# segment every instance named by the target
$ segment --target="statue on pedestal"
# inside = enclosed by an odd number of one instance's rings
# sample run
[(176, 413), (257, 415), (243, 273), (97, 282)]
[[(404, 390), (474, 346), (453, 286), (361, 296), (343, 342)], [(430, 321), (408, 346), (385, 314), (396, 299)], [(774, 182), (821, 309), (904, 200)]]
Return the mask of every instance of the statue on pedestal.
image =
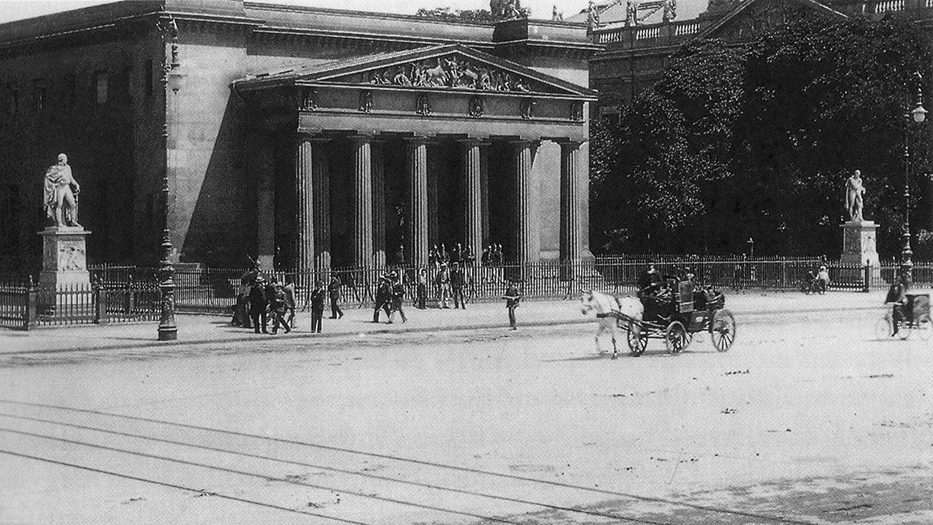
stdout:
[(55, 221), (57, 227), (69, 226), (78, 227), (82, 226), (78, 223), (78, 195), (80, 191), (80, 186), (74, 178), (71, 168), (68, 164), (66, 155), (63, 153), (58, 155), (56, 164), (48, 168), (44, 181), (44, 206), (47, 216)]
[(855, 170), (853, 174), (848, 180), (846, 184), (846, 208), (850, 216), (851, 221), (859, 222), (863, 221), (862, 211), (863, 209), (863, 196), (865, 191), (860, 174), (860, 170)]

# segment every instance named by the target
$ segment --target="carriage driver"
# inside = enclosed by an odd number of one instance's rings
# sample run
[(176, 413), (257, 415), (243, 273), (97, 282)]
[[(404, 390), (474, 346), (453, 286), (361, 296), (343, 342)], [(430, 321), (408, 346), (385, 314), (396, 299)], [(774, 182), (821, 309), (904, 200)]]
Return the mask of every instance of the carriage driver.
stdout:
[(639, 289), (638, 294), (639, 297), (652, 296), (657, 295), (662, 285), (662, 279), (655, 267), (654, 263), (649, 263), (649, 268), (646, 270), (639, 276), (637, 284)]

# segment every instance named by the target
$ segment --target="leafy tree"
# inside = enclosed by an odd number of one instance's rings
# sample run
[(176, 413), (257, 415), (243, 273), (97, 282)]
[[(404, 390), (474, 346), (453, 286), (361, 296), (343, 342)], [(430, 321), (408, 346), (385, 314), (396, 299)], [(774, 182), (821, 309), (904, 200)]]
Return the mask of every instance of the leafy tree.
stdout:
[(677, 51), (662, 79), (623, 108), (618, 123), (600, 122), (593, 129), (592, 246), (609, 251), (653, 251), (734, 253), (744, 251), (749, 237), (755, 238), (757, 254), (838, 254), (841, 248), (839, 225), (845, 217), (843, 185), (853, 169), (861, 169), (867, 189), (865, 216), (880, 223), (879, 251), (890, 256), (899, 253), (904, 210), (904, 140), (911, 143), (911, 223), (916, 231), (930, 224), (929, 181), (926, 176), (933, 129), (907, 122), (915, 70), (933, 80), (931, 46), (923, 31), (903, 21), (848, 21), (804, 20), (763, 35), (746, 48), (732, 48), (719, 41), (696, 41)]
[(592, 244), (608, 251), (637, 251), (706, 250), (705, 219), (710, 208), (720, 205), (719, 193), (731, 175), (728, 170), (732, 124), (736, 117), (741, 99), (741, 55), (718, 41), (706, 41), (685, 47), (673, 57), (671, 66), (658, 84), (640, 94), (631, 105), (624, 107), (617, 125), (602, 121), (593, 131), (593, 172), (591, 215), (598, 213)]

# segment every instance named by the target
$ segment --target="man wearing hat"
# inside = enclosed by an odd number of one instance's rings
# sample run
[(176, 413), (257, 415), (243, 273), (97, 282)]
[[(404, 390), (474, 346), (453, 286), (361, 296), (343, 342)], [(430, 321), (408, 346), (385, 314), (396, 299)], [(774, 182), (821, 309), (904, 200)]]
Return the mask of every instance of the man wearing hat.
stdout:
[(466, 308), (463, 289), (465, 282), (465, 278), (463, 270), (458, 262), (453, 262), (450, 274), (450, 281), (455, 309)]
[(509, 284), (502, 298), (506, 300), (506, 302), (511, 330), (517, 330), (517, 326), (515, 310), (518, 306), (521, 299), (521, 293), (518, 289), (515, 278), (508, 278)]
[(322, 280), (318, 280), (310, 295), (312, 319), (311, 329), (312, 333), (322, 333), (322, 321), (325, 304), (325, 300), (326, 292), (324, 288), (324, 284)]
[(405, 292), (405, 287), (401, 279), (394, 270), (391, 275), (392, 284), (391, 299), (391, 305), (389, 317), (389, 323), (393, 322), (395, 312), (399, 312), (403, 323), (407, 322), (407, 319), (403, 309), (403, 303)]
[(375, 296), (375, 303), (373, 319), (373, 323), (378, 323), (380, 309), (384, 311), (389, 318), (390, 314), (390, 308), (389, 303), (391, 299), (392, 290), (388, 274), (383, 274), (380, 279)]
[(289, 333), (291, 329), (285, 318), (287, 310), (287, 298), (285, 292), (281, 283), (276, 282), (273, 287), (274, 291), (270, 303), (270, 311), (273, 320), (272, 335), (276, 335), (280, 326), (284, 327), (285, 333)]
[(448, 269), (447, 263), (442, 263), (436, 278), (440, 300), (440, 304), (441, 308), (449, 309), (450, 281), (450, 273)]
[(254, 329), (255, 333), (267, 333), (267, 320), (266, 313), (267, 303), (264, 290), (264, 278), (258, 274), (249, 293), (249, 313)]

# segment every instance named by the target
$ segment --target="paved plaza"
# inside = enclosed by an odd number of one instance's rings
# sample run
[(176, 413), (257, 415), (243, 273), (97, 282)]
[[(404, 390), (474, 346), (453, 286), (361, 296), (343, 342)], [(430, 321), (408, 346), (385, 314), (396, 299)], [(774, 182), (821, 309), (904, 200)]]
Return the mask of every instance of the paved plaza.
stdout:
[(325, 320), (324, 335), (302, 333), (303, 316), (291, 336), (254, 335), (214, 317), (179, 316), (179, 342), (156, 344), (154, 325), (65, 328), (0, 334), (0, 523), (227, 523), (490, 524), (929, 523), (933, 518), (933, 403), (933, 342), (878, 339), (871, 325), (882, 315), (882, 294), (835, 293), (819, 296), (765, 292), (729, 295), (726, 306), (736, 314), (739, 335), (731, 351), (719, 354), (702, 334), (681, 356), (668, 356), (661, 341), (651, 340), (643, 357), (622, 356), (613, 361), (593, 349), (593, 320), (584, 318), (576, 301), (526, 302), (519, 310), (520, 330), (510, 332), (502, 303), (473, 305), (465, 312), (445, 310), (410, 311), (408, 324), (372, 325), (370, 310), (352, 310), (340, 321)]

